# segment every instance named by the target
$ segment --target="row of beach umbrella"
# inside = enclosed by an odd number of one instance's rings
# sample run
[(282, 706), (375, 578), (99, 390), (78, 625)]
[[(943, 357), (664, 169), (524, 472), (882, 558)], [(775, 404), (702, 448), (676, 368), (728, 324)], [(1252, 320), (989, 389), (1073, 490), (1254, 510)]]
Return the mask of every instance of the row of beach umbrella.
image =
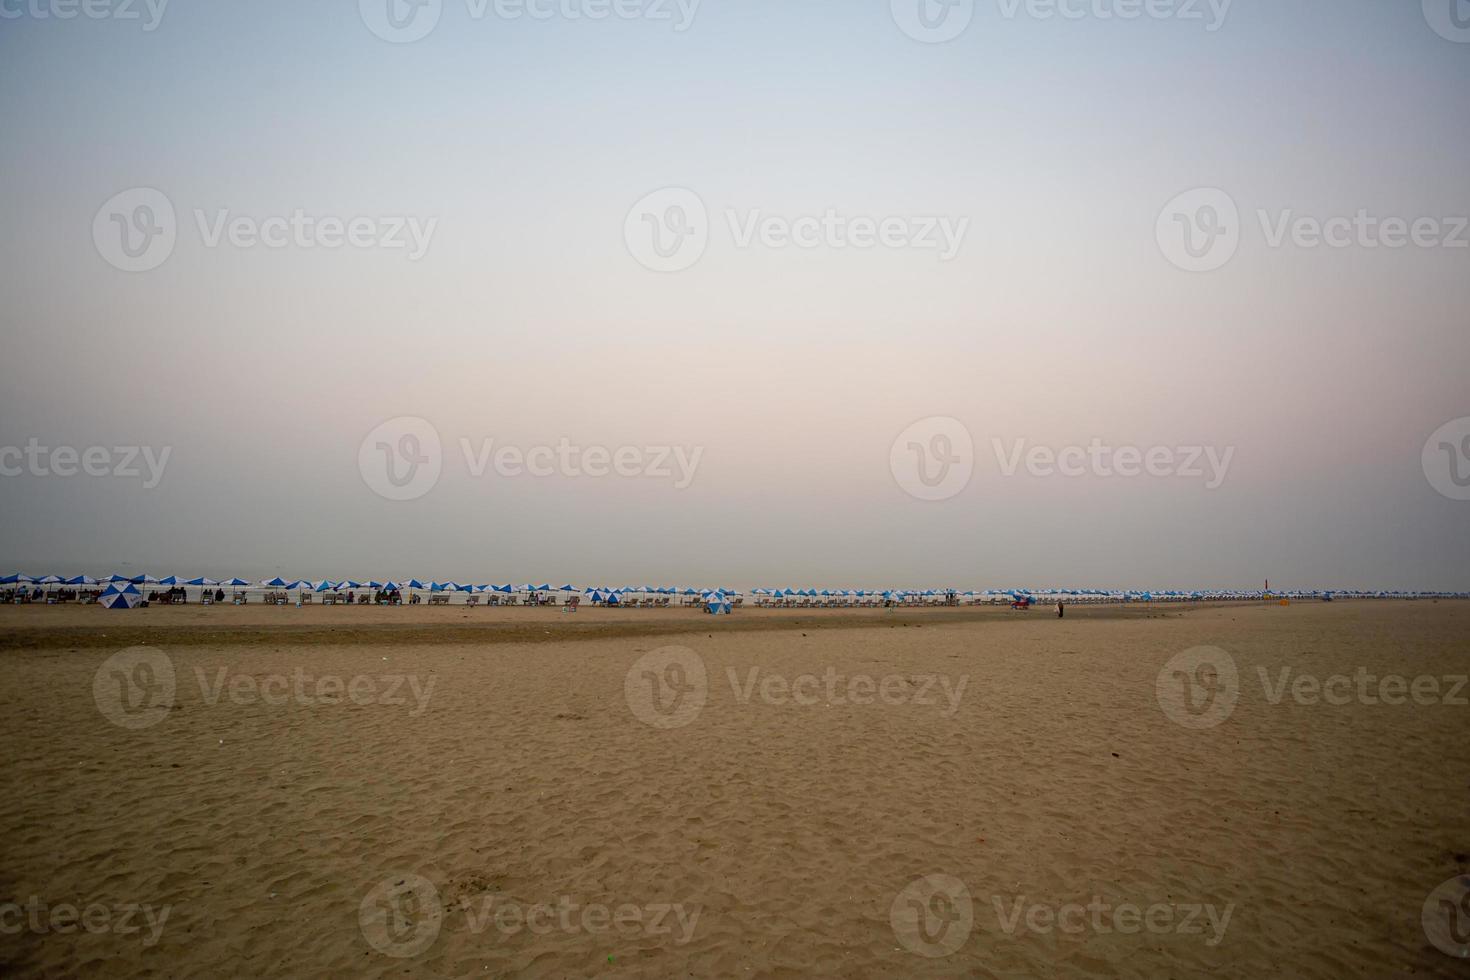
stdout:
[[(151, 586), (213, 588), (254, 588), (324, 592), (368, 590), (519, 594), (551, 593), (584, 594), (593, 602), (621, 602), (632, 596), (678, 596), (690, 601), (722, 601), (742, 593), (734, 588), (703, 588), (668, 586), (635, 586), (579, 588), (570, 584), (533, 583), (475, 584), (412, 578), (405, 581), (288, 579), (279, 576), (258, 582), (238, 576), (217, 580), (213, 578), (114, 574), (104, 577), (47, 575), (37, 576), (15, 573), (0, 577), (0, 586), (93, 587)], [(1271, 598), (1470, 598), (1470, 593), (1359, 589), (1343, 590), (1110, 590), (1073, 588), (960, 590), (953, 589), (820, 589), (810, 588), (754, 588), (750, 594), (771, 599), (826, 600), (883, 599), (887, 601), (931, 601), (952, 596), (971, 601), (1009, 601), (1022, 598), (1099, 602), (1245, 600)]]

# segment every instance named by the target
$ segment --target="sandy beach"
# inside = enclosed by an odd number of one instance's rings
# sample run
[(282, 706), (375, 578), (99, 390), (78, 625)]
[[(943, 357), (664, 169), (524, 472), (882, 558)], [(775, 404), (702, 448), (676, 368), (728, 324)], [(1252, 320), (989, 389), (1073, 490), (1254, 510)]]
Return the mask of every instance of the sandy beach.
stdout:
[[(1464, 672), (1465, 603), (1355, 603), (1174, 609), (1075, 609), (1067, 616), (990, 610), (741, 614), (721, 621), (678, 612), (576, 614), (521, 610), (477, 611), (480, 630), (540, 628), (543, 638), (434, 636), (445, 610), (4, 609), (3, 898), (14, 904), (0, 953), (6, 973), (25, 975), (701, 976), (1459, 976), (1464, 968), (1427, 939), (1420, 912), (1435, 887), (1470, 867), (1470, 791), (1459, 757), (1470, 709), (1445, 681), (1434, 703), (1332, 703), (1282, 693), (1279, 674), (1453, 677)], [(1159, 677), (1173, 657), (1204, 644), (1227, 652), (1240, 677), (1229, 714), (1174, 721)], [(333, 628), (354, 627), (350, 642), (308, 642), (270, 628)], [(213, 644), (199, 630), (264, 628), (251, 643)], [(125, 651), (88, 632), (147, 632), (149, 647)], [(78, 647), (25, 646), (34, 628), (85, 639)], [(617, 635), (632, 624), (668, 634)]]

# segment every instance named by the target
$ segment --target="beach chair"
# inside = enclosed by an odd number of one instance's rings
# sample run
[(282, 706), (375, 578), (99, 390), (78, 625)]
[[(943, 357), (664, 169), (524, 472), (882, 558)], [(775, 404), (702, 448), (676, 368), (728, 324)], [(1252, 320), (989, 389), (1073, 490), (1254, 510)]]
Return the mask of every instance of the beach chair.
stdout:
[(479, 596), (475, 595), (469, 595), (466, 600), (466, 605), (471, 606), (475, 606), (479, 605)]
[(303, 604), (311, 604), (313, 601), (313, 594), (310, 592), (303, 591), (298, 593), (299, 601)]

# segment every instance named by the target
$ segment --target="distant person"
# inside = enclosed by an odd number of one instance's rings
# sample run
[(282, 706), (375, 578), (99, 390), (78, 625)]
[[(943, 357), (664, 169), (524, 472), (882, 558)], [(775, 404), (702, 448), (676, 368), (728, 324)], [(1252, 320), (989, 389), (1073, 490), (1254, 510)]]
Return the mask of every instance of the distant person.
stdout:
[(217, 588), (215, 592), (215, 601), (221, 603), (224, 601), (225, 595), (222, 588)]
[(1059, 599), (1056, 606), (1058, 618), (1064, 618), (1064, 603)]

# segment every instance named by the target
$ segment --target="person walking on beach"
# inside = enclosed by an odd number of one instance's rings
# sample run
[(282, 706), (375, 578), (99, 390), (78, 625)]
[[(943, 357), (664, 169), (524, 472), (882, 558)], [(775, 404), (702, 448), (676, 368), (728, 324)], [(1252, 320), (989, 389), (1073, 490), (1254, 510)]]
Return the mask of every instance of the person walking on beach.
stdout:
[(1058, 600), (1056, 606), (1059, 619), (1064, 617), (1064, 605), (1062, 601)]

